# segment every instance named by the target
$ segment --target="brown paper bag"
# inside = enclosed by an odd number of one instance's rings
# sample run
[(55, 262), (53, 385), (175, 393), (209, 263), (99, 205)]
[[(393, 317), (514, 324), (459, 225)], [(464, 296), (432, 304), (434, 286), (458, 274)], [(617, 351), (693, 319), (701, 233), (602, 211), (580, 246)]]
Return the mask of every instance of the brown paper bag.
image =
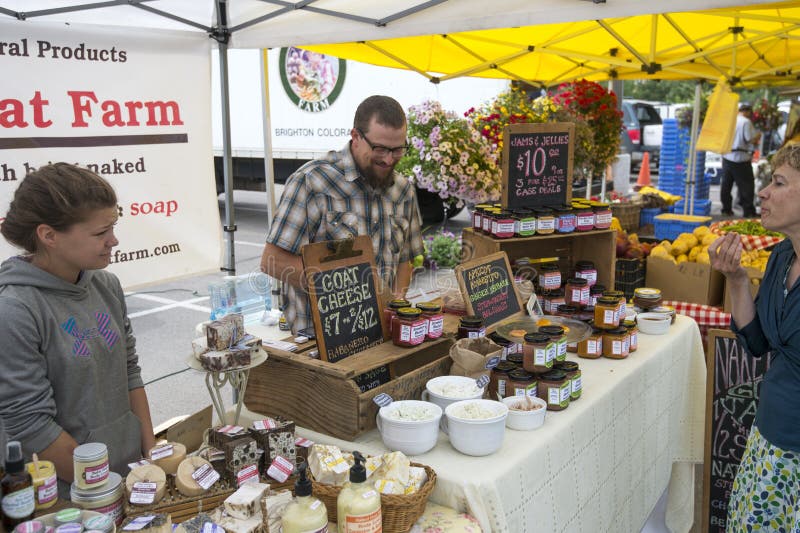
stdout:
[(486, 363), (493, 357), (502, 357), (502, 347), (498, 345), (485, 336), (473, 339), (459, 339), (451, 348), (449, 354), (453, 362), (450, 371), (450, 375), (458, 375), (471, 377), (476, 379), (483, 375), (489, 375), (492, 370), (486, 369)]

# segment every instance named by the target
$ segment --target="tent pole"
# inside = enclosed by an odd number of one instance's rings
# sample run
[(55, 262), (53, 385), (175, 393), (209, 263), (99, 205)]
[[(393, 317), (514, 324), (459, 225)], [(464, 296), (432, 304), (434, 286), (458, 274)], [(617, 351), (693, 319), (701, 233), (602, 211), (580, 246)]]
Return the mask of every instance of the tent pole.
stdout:
[(696, 173), (696, 167), (697, 155), (695, 149), (698, 134), (702, 92), (701, 91), (702, 82), (697, 80), (695, 90), (694, 112), (692, 118), (692, 122), (690, 136), (690, 155), (688, 179), (686, 190), (687, 194), (684, 203), (684, 213), (687, 214), (687, 207), (689, 214), (694, 214), (694, 208)]
[[(273, 152), (271, 138), (271, 115), (269, 89), (269, 72), (268, 49), (262, 49), (261, 52), (262, 57), (260, 62), (261, 66), (263, 133), (263, 143), (266, 197), (267, 219), (267, 234), (269, 233), (275, 209), (275, 182)], [(272, 286), (272, 292), (273, 296), (280, 294), (280, 288), (278, 279), (273, 279)], [(279, 298), (273, 298), (272, 304), (274, 309), (283, 307), (277, 301)]]
[(227, 28), (227, 9), (226, 0), (217, 0), (216, 4), (217, 14), (217, 25), (214, 36), (218, 43), (219, 65), (220, 71), (222, 115), (223, 157), (224, 191), (225, 197), (225, 223), (223, 227), (226, 253), (224, 265), (221, 270), (231, 275), (236, 275), (236, 270), (234, 240), (234, 233), (236, 230), (233, 194), (232, 157), (231, 151), (232, 145), (231, 139), (228, 64), (227, 51), (229, 34)]

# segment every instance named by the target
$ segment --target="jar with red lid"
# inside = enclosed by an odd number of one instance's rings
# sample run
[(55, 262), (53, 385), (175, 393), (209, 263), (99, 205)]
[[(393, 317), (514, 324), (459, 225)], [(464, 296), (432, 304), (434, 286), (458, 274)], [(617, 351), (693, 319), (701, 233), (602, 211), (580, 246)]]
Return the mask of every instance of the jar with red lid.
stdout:
[(587, 280), (589, 287), (596, 285), (598, 273), (593, 261), (582, 260), (575, 263), (575, 277)]
[(591, 206), (587, 204), (573, 204), (573, 210), (576, 216), (576, 229), (579, 231), (590, 231), (594, 229), (594, 212)]
[(594, 222), (596, 229), (608, 229), (611, 225), (613, 215), (608, 203), (598, 202), (592, 202), (592, 207), (594, 214), (595, 221)]
[(586, 279), (576, 277), (568, 279), (565, 288), (565, 299), (568, 304), (579, 306), (588, 305), (590, 298), (590, 288)]
[(606, 289), (605, 285), (596, 284), (590, 288), (590, 298), (589, 305), (595, 306), (598, 298), (602, 296)]
[(538, 375), (538, 397), (547, 402), (547, 410), (558, 411), (565, 409), (569, 406), (571, 391), (571, 383), (564, 371), (554, 369)]
[(552, 368), (555, 358), (555, 346), (549, 335), (537, 333), (528, 333), (524, 336), (523, 351), (523, 367), (526, 371), (539, 373), (547, 371)]
[(567, 304), (564, 297), (564, 288), (556, 288), (558, 289), (546, 290), (542, 293), (542, 299), (543, 311), (547, 314), (555, 314), (559, 305)]
[(521, 368), (518, 368), (508, 373), (508, 379), (506, 386), (507, 396), (529, 396), (533, 397), (537, 396), (537, 383), (535, 375)]
[(422, 317), (427, 320), (427, 330), (425, 340), (435, 340), (442, 336), (443, 332), (443, 322), (444, 318), (442, 312), (442, 307), (440, 304), (433, 302), (420, 302), (416, 307), (422, 311)]
[(629, 335), (627, 329), (623, 327), (610, 330), (606, 330), (603, 334), (603, 356), (608, 358), (617, 359), (625, 359), (629, 354)]
[(427, 320), (422, 317), (422, 312), (420, 309), (405, 307), (397, 310), (392, 333), (393, 344), (402, 347), (412, 347), (421, 344), (425, 339), (427, 331)]
[(582, 341), (578, 342), (577, 351), (578, 357), (590, 359), (597, 359), (603, 356), (603, 330), (602, 330), (593, 326), (591, 332), (587, 338)]
[(494, 400), (498, 398), (503, 398), (510, 394), (507, 386), (508, 376), (510, 372), (520, 367), (508, 361), (500, 361), (492, 370), (490, 376), (490, 382), (488, 386), (488, 398)]
[(556, 231), (559, 233), (570, 233), (574, 232), (577, 226), (577, 218), (573, 211), (572, 207), (564, 205), (565, 206), (556, 206), (553, 208), (556, 218)]
[(547, 207), (537, 207), (533, 209), (537, 219), (537, 226), (536, 228), (537, 234), (551, 234), (555, 232), (555, 219), (552, 208)]
[(555, 361), (562, 361), (566, 359), (567, 347), (567, 338), (565, 333), (566, 331), (564, 327), (556, 325), (549, 325), (545, 326), (540, 326), (537, 332), (541, 334), (548, 335), (555, 345)]
[(492, 233), (495, 238), (502, 239), (513, 238), (515, 235), (515, 220), (511, 212), (502, 209), (492, 222)]
[(556, 289), (561, 287), (561, 273), (558, 266), (552, 263), (546, 263), (539, 266), (538, 282), (540, 287), (545, 290), (549, 290)]
[(471, 315), (468, 315), (461, 317), (457, 333), (457, 339), (468, 338), (477, 338), (485, 336), (485, 328), (483, 319), (477, 316)]
[(384, 315), (389, 332), (391, 335), (392, 329), (393, 321), (396, 315), (396, 311), (401, 308), (411, 307), (411, 303), (405, 299), (394, 299), (389, 302), (387, 306), (384, 310)]

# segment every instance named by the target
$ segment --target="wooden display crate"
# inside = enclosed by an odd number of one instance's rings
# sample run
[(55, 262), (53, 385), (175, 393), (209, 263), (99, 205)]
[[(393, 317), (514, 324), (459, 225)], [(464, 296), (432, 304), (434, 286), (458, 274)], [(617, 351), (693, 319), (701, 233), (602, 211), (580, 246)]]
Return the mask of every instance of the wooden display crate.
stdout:
[(557, 257), (564, 282), (577, 261), (588, 260), (593, 262), (598, 272), (597, 282), (609, 289), (614, 289), (615, 264), (616, 256), (615, 230), (598, 230), (565, 234), (538, 235), (529, 237), (502, 239), (495, 239), (481, 233), (477, 233), (471, 228), (465, 228), (462, 233), (463, 259), (464, 261), (502, 251), (506, 252), (511, 263), (522, 257), (536, 258)]
[[(316, 346), (312, 341), (302, 345), (297, 352), (288, 352), (264, 346), (269, 355), (265, 363), (250, 370), (244, 401), (250, 411), (289, 418), (300, 426), (346, 440), (351, 440), (364, 432), (375, 428), (378, 408), (372, 399), (380, 393), (388, 393), (394, 400), (419, 399), (428, 379), (449, 373), (450, 364), (449, 350), (454, 341), (449, 335), (411, 348), (400, 348), (389, 341), (333, 363), (309, 357), (308, 352)], [(388, 367), (389, 381), (362, 393), (354, 379), (382, 367)], [(445, 329), (451, 331), (458, 317), (446, 316)]]

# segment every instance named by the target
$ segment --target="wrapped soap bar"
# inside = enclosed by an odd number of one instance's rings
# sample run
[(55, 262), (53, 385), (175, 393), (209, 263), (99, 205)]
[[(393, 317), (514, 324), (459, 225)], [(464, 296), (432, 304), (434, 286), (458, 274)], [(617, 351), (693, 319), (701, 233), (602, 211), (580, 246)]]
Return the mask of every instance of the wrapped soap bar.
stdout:
[(281, 521), (285, 508), (292, 500), (292, 493), (287, 490), (275, 492), (270, 490), (261, 500), (262, 521), (266, 526), (266, 533), (281, 533)]
[(424, 468), (411, 466), (409, 469), (409, 480), (405, 487), (404, 494), (412, 494), (422, 489), (428, 479), (427, 474)]
[(225, 458), (225, 453), (224, 451), (214, 447), (209, 447), (200, 452), (199, 456), (209, 462), (217, 473), (224, 478), (227, 476)]
[(335, 446), (331, 446), (315, 444), (310, 449), (308, 464), (315, 481), (326, 484), (338, 486), (343, 485), (348, 479), (348, 475), (350, 467), (339, 448)]
[(261, 533), (263, 529), (262, 518), (258, 516), (243, 520), (222, 514), (219, 518), (216, 519), (216, 523), (223, 528), (226, 533)]
[(215, 521), (206, 513), (201, 512), (194, 517), (175, 526), (173, 533), (223, 533), (224, 529), (213, 522)]
[(410, 462), (407, 457), (401, 452), (393, 452), (382, 455), (383, 463), (375, 473), (376, 479), (385, 479), (398, 481), (403, 486), (408, 485)]
[(119, 531), (138, 531), (146, 533), (172, 533), (171, 515), (167, 514), (150, 514), (145, 516), (131, 517), (127, 518), (123, 523)]
[(226, 469), (230, 480), (236, 482), (238, 474), (241, 470), (252, 465), (258, 466), (260, 455), (258, 450), (256, 441), (249, 437), (244, 437), (226, 443), (222, 446), (225, 453)]
[(269, 418), (264, 420), (254, 422), (254, 427), (250, 428), (250, 434), (256, 441), (258, 445), (264, 452), (261, 462), (261, 470), (265, 472), (266, 470), (279, 455), (294, 465), (296, 461), (295, 436), (295, 426), (294, 422), (285, 420), (279, 418), (275, 419)]
[(206, 325), (206, 338), (209, 349), (214, 350), (224, 350), (238, 343), (245, 335), (243, 315), (239, 313), (234, 313), (225, 316)]
[(265, 492), (269, 489), (269, 485), (260, 483), (252, 482), (243, 485), (227, 498), (224, 501), (224, 508), (226, 513), (232, 517), (244, 520), (248, 519), (254, 516), (260, 516), (261, 512), (260, 501)]
[(234, 348), (229, 350), (209, 350), (197, 356), (203, 369), (216, 372), (238, 368), (246, 366), (250, 364), (252, 359), (251, 352), (249, 348), (238, 349)]
[(377, 479), (372, 483), (375, 489), (382, 494), (392, 494), (401, 495), (405, 494), (405, 488), (403, 485), (396, 481), (384, 479)]

